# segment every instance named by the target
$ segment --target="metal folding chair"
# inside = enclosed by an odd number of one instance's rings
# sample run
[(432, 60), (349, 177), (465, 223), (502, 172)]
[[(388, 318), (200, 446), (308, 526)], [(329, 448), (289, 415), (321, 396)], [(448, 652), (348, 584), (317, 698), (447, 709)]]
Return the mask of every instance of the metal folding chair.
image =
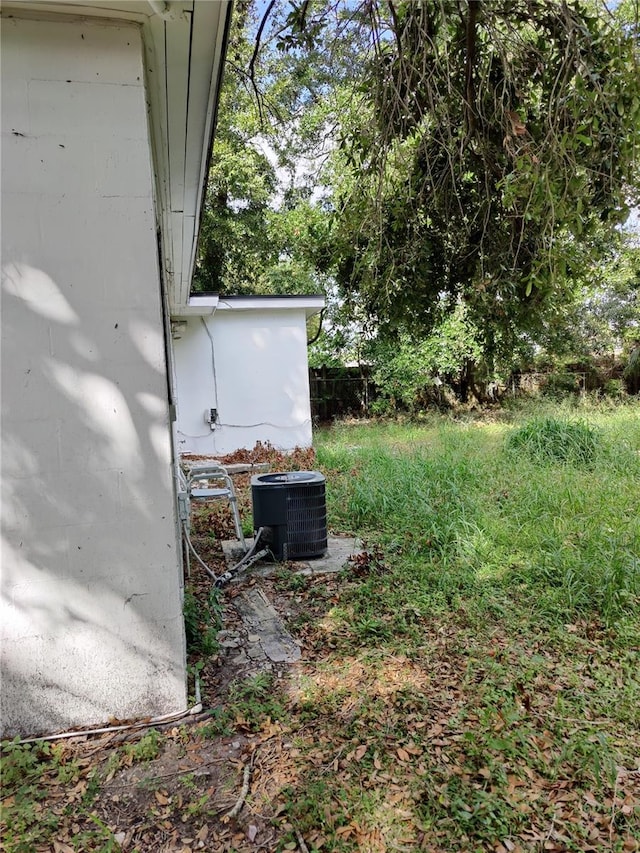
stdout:
[(225, 467), (219, 464), (206, 464), (192, 467), (186, 476), (187, 493), (190, 500), (224, 500), (228, 501), (232, 512), (236, 534), (245, 552), (247, 550), (240, 517), (235, 491), (232, 480)]

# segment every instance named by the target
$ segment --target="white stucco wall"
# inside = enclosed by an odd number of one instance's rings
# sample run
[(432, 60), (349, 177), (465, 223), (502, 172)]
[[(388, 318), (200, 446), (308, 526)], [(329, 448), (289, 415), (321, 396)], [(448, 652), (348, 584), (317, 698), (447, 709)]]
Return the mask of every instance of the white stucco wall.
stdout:
[(163, 714), (184, 709), (186, 702), (181, 580), (175, 525), (167, 383), (140, 34), (135, 26), (61, 19), (42, 21), (9, 17), (2, 26), (2, 733), (39, 733), (122, 718)]
[[(253, 448), (257, 441), (268, 442), (280, 450), (311, 446), (312, 430), (308, 374), (306, 318), (304, 309), (262, 310), (218, 310), (213, 315), (188, 317), (180, 338), (173, 343), (177, 396), (177, 445), (179, 451), (200, 454), (223, 455), (241, 448)], [(218, 423), (213, 431), (204, 421), (205, 409), (218, 409)]]

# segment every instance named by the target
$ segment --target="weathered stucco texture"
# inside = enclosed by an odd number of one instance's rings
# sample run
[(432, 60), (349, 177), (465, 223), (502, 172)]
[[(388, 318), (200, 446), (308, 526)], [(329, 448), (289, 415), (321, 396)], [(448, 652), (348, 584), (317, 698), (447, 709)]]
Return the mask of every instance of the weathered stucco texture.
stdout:
[(179, 712), (186, 704), (181, 580), (174, 510), (167, 382), (141, 42), (137, 26), (63, 18), (45, 20), (6, 18), (2, 24), (2, 733), (47, 733), (106, 720)]

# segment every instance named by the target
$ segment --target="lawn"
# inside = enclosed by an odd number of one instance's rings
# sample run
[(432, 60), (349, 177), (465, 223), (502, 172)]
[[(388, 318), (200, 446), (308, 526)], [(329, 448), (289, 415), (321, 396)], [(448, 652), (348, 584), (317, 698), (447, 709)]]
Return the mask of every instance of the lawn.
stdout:
[[(350, 672), (363, 671), (350, 694), (350, 732), (368, 749), (350, 771), (352, 783), (338, 778), (323, 782), (324, 799), (338, 797), (360, 832), (378, 833), (389, 849), (420, 845), (443, 850), (543, 849), (560, 850), (635, 849), (640, 835), (640, 637), (638, 613), (640, 586), (640, 421), (637, 406), (606, 411), (554, 409), (456, 421), (432, 417), (422, 426), (338, 426), (320, 435), (317, 460), (330, 477), (330, 516), (336, 529), (355, 531), (374, 545), (368, 575), (347, 583), (326, 625), (347, 657), (336, 650), (326, 664), (335, 691), (344, 695)], [(309, 688), (309, 702), (327, 702), (327, 692), (319, 675)]]
[[(191, 665), (200, 669), (210, 715), (193, 723), (117, 745), (92, 740), (63, 747), (11, 747), (5, 758), (12, 782), (6, 816), (5, 850), (52, 850), (53, 838), (73, 850), (378, 851), (634, 851), (640, 844), (640, 406), (559, 405), (501, 411), (458, 418), (430, 414), (420, 423), (339, 423), (316, 433), (316, 452), (285, 460), (272, 452), (273, 464), (314, 467), (326, 473), (330, 529), (360, 536), (366, 553), (337, 576), (304, 578), (285, 565), (271, 579), (247, 578), (243, 583), (263, 588), (302, 645), (302, 662), (248, 679), (236, 678), (213, 641), (192, 652)], [(210, 602), (208, 582), (194, 574), (191, 593), (208, 619), (234, 623), (233, 601), (242, 585), (227, 587), (220, 602)], [(203, 754), (218, 768), (214, 778), (156, 763), (172, 751), (183, 758)], [(193, 522), (209, 561), (218, 559), (210, 514)], [(249, 785), (238, 817), (224, 819), (246, 779)], [(247, 478), (240, 481), (244, 514), (250, 513)], [(143, 780), (125, 774), (139, 764), (147, 767)], [(84, 839), (80, 847), (73, 841), (72, 820)], [(51, 828), (34, 836), (43, 819)]]

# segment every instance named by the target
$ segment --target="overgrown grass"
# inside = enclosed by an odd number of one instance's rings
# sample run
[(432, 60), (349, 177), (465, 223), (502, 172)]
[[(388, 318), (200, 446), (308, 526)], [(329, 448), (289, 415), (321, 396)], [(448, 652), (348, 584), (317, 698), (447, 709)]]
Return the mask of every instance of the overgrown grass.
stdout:
[(402, 596), (407, 586), (415, 593), (413, 601), (426, 610), (463, 600), (476, 613), (510, 606), (515, 595), (538, 619), (562, 621), (578, 615), (599, 617), (609, 624), (635, 611), (640, 595), (640, 523), (638, 512), (640, 473), (640, 421), (638, 408), (625, 407), (603, 412), (594, 408), (589, 418), (569, 419), (559, 406), (554, 416), (512, 424), (476, 421), (457, 423), (441, 418), (424, 427), (344, 426), (320, 435), (317, 460), (330, 475), (329, 508), (331, 525), (383, 544), (389, 559), (389, 594)]
[(508, 434), (506, 445), (508, 449), (518, 456), (523, 454), (536, 461), (547, 463), (565, 462), (571, 464), (590, 464), (601, 449), (600, 436), (594, 427), (582, 420), (570, 421), (549, 417), (529, 421)]
[[(565, 851), (636, 849), (640, 833), (640, 680), (640, 518), (640, 406), (587, 406), (581, 401), (508, 411), (456, 420), (429, 415), (421, 424), (339, 424), (317, 436), (318, 465), (327, 473), (330, 527), (365, 539), (368, 556), (345, 568), (340, 595), (316, 631), (332, 653), (309, 668), (292, 714), (307, 761), (326, 770), (308, 775), (284, 795), (289, 821), (319, 848), (346, 851), (387, 849)], [(534, 436), (533, 452), (513, 451), (522, 437)]]

